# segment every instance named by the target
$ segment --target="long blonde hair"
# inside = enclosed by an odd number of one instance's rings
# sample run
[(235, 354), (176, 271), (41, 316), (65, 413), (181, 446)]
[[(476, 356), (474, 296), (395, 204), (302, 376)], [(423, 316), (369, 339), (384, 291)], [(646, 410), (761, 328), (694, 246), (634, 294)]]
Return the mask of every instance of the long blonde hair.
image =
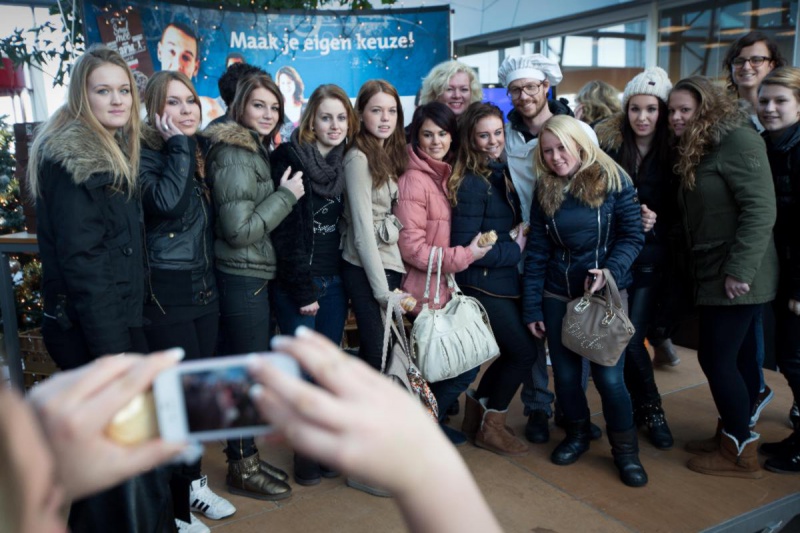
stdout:
[[(102, 45), (93, 45), (76, 62), (73, 69), (66, 102), (40, 128), (31, 149), (27, 178), (31, 192), (37, 197), (41, 195), (39, 175), (40, 167), (47, 154), (47, 146), (51, 139), (62, 130), (76, 123), (80, 123), (96, 136), (102, 151), (97, 154), (82, 154), (87, 157), (92, 156), (103, 159), (109, 166), (112, 177), (112, 187), (117, 190), (124, 191), (130, 196), (136, 191), (140, 150), (140, 107), (137, 86), (129, 67), (119, 53)], [(124, 69), (128, 78), (132, 101), (129, 122), (114, 134), (110, 133), (98, 120), (92, 112), (88, 98), (88, 79), (94, 70), (106, 64), (114, 65)]]
[(627, 177), (617, 164), (594, 143), (583, 129), (580, 121), (567, 115), (555, 115), (545, 122), (539, 134), (539, 141), (534, 152), (534, 158), (535, 170), (537, 175), (553, 174), (544, 161), (541, 140), (543, 133), (548, 132), (557, 137), (569, 153), (580, 161), (580, 165), (576, 173), (576, 175), (588, 169), (594, 165), (598, 165), (606, 178), (607, 192), (617, 192), (622, 190), (624, 181)]

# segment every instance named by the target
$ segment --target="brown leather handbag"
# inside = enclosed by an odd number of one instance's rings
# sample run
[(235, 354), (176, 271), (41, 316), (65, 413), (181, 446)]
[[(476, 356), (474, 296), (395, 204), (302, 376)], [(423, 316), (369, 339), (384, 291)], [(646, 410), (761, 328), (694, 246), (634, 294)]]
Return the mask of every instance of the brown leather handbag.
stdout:
[(602, 269), (607, 283), (603, 294), (586, 291), (583, 296), (569, 302), (562, 324), (562, 342), (563, 346), (595, 363), (605, 366), (615, 366), (636, 331), (628, 317), (619, 290), (613, 277), (608, 269)]

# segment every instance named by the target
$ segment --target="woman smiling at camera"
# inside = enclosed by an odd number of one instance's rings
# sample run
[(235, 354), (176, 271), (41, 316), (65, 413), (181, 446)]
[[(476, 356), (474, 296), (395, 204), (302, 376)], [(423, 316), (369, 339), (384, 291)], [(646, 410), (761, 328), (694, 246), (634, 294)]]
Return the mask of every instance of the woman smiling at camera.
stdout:
[[(269, 155), (272, 140), (283, 120), (282, 98), (277, 86), (265, 75), (256, 75), (239, 82), (231, 108), (231, 121), (212, 126), (204, 132), (212, 144), (206, 160), (206, 175), (211, 182), (215, 211), (217, 215), (214, 248), (220, 297), (220, 328), (223, 339), (220, 348), (221, 356), (265, 351), (269, 349), (270, 308), (268, 282), (276, 277), (277, 259), (271, 234), (304, 194), (305, 188), (299, 175), (286, 170), (277, 184), (273, 183)], [(289, 497), (291, 490), (286, 473), (260, 460), (254, 440), (250, 437), (229, 440), (226, 450), (228, 461), (227, 485), (233, 493), (264, 500), (275, 500)]]
[(751, 416), (760, 387), (756, 343), (756, 328), (760, 305), (774, 299), (778, 280), (778, 263), (772, 235), (776, 214), (775, 194), (764, 142), (750, 125), (744, 111), (709, 79), (697, 76), (680, 80), (669, 95), (669, 124), (677, 139), (677, 161), (675, 168), (680, 180), (678, 201), (687, 242), (691, 251), (696, 303), (699, 315), (698, 360), (707, 378), (719, 415), (716, 434), (708, 440), (687, 442), (687, 451), (702, 454), (688, 461), (689, 468), (704, 474), (752, 478), (760, 478), (762, 474), (756, 451), (759, 435), (750, 430)]
[[(557, 115), (545, 122), (534, 157), (538, 178), (531, 213), (531, 231), (528, 238), (523, 285), (523, 312), (525, 321), (535, 337), (547, 339), (553, 368), (556, 395), (564, 412), (566, 437), (551, 454), (551, 462), (560, 465), (570, 465), (589, 449), (590, 437), (590, 414), (585, 393), (581, 385), (582, 357), (562, 345), (562, 323), (569, 301), (583, 295), (585, 290), (596, 292), (607, 284), (602, 268), (610, 270), (625, 302), (625, 290), (632, 282), (630, 269), (644, 242), (640, 209), (631, 181), (621, 168), (592, 142), (577, 120), (565, 115)], [(601, 398), (608, 437), (621, 480), (628, 486), (639, 487), (648, 483), (647, 475), (639, 460), (637, 433), (633, 418), (631, 402), (623, 377), (625, 353), (613, 367), (591, 363), (592, 376)]]

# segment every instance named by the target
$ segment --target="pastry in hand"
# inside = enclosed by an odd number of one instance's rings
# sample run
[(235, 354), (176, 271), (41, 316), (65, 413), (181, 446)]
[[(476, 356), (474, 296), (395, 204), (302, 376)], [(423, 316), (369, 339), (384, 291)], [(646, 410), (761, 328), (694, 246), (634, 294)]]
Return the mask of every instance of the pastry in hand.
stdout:
[(498, 238), (496, 231), (492, 230), (491, 231), (483, 233), (480, 236), (477, 243), (479, 247), (486, 247), (491, 246), (495, 244)]
[(518, 233), (518, 229), (521, 225), (523, 229), (523, 235), (527, 236), (530, 232), (530, 225), (526, 222), (522, 222), (520, 225), (516, 226), (510, 230), (509, 234), (512, 240), (516, 240)]
[(158, 437), (159, 433), (155, 405), (152, 391), (148, 391), (138, 395), (121, 410), (116, 414), (107, 428), (106, 432), (110, 438), (120, 444), (127, 445), (134, 445)]
[[(407, 312), (411, 312), (415, 308), (417, 304), (417, 300), (412, 296), (409, 295), (402, 299), (401, 299), (399, 303), (402, 309), (403, 309)], [(397, 294), (404, 294), (404, 291), (396, 288), (393, 292)]]

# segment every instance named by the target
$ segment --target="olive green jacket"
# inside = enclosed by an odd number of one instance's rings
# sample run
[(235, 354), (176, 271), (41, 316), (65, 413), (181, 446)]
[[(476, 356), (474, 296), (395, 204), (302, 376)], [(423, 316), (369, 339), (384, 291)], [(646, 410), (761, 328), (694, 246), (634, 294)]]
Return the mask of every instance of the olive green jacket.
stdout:
[[(776, 198), (764, 142), (754, 129), (733, 116), (715, 123), (715, 142), (697, 166), (695, 186), (692, 190), (683, 184), (678, 194), (683, 224), (691, 253), (697, 305), (733, 305), (765, 303), (775, 298), (778, 278), (778, 263), (772, 231), (776, 218)], [(732, 300), (725, 295), (724, 282), (728, 275), (750, 285), (750, 292)]]
[(212, 146), (206, 159), (206, 175), (210, 183), (216, 214), (215, 242), (214, 247), (217, 268), (223, 272), (236, 275), (256, 277), (267, 280), (275, 278), (277, 261), (270, 234), (288, 214), (297, 201), (293, 193), (284, 187), (275, 188), (272, 179), (268, 154), (255, 133), (234, 122), (226, 122), (208, 127), (203, 134), (211, 140)]

